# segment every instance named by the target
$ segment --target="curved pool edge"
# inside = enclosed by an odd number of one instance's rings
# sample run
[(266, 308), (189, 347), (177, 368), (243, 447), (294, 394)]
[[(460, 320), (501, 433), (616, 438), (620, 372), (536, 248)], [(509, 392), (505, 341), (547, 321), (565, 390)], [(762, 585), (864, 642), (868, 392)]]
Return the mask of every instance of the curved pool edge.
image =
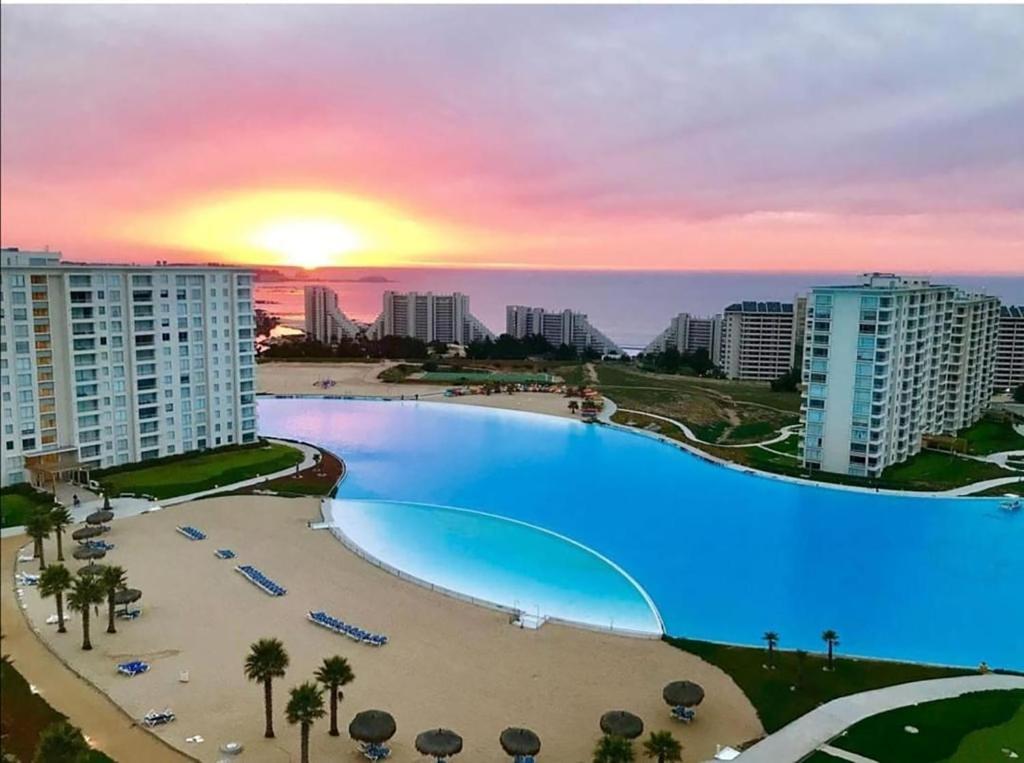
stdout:
[[(545, 616), (544, 621), (596, 632), (652, 640), (661, 640), (666, 634), (665, 624), (660, 612), (646, 590), (627, 572), (614, 562), (596, 551), (573, 539), (537, 525), (491, 513), (470, 509), (426, 503), (414, 502), (416, 506), (466, 513), (515, 524), (552, 536), (594, 556), (617, 572), (635, 588), (649, 608), (658, 624), (659, 632), (616, 627), (603, 627), (587, 622), (552, 616)], [(487, 599), (476, 597), (432, 582), (404, 571), (364, 549), (338, 525), (334, 523), (326, 510), (326, 503), (333, 498), (322, 498), (320, 502), (321, 519), (337, 540), (355, 555), (398, 578), (458, 600), (511, 615), (522, 613), (517, 608)], [(411, 502), (381, 499), (373, 499), (373, 502), (397, 505), (409, 504)]]

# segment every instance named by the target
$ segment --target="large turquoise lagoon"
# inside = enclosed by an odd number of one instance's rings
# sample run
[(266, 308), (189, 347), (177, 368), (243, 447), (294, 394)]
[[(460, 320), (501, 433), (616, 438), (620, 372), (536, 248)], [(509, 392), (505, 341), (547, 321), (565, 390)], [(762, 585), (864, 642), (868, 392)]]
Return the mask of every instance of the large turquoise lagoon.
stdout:
[(1024, 605), (1024, 515), (1000, 511), (997, 499), (941, 499), (864, 493), (794, 484), (722, 467), (640, 434), (541, 415), (429, 402), (264, 398), (259, 401), (260, 433), (315, 442), (344, 458), (349, 471), (332, 512), (339, 527), (368, 553), (407, 573), (476, 598), (598, 626), (657, 631), (659, 614), (669, 635), (756, 645), (765, 629), (780, 632), (783, 647), (819, 649), (822, 629), (838, 630), (847, 654), (952, 664), (1024, 668)]

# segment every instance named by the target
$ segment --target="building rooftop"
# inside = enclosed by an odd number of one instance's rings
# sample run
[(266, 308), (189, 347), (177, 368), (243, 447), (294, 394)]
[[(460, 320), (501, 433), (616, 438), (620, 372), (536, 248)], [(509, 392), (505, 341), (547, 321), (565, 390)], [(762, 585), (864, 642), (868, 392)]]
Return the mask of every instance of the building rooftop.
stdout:
[(1024, 305), (1002, 305), (1000, 312), (1000, 317), (1020, 318), (1024, 318)]
[(743, 301), (745, 302), (735, 303), (730, 305), (725, 308), (724, 312), (729, 313), (741, 312), (750, 313), (782, 314), (792, 314), (794, 307), (792, 303), (786, 303), (775, 301), (762, 302), (754, 301)]

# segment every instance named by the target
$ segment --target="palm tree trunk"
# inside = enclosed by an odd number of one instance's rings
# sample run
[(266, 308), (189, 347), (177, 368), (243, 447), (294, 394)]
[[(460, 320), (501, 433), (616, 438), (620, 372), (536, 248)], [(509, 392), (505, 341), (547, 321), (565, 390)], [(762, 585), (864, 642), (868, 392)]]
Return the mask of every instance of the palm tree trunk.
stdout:
[(272, 682), (270, 678), (266, 678), (264, 682), (265, 712), (265, 732), (264, 736), (267, 738), (274, 738), (272, 700)]
[(107, 633), (113, 634), (116, 633), (115, 620), (114, 612), (115, 613), (114, 591), (112, 589), (108, 594), (108, 599), (107, 603), (108, 607), (108, 622)]
[(82, 617), (83, 639), (82, 650), (91, 650), (92, 648), (89, 629), (90, 621), (89, 607), (87, 606), (82, 608)]
[(309, 763), (309, 740), (310, 724), (303, 722), (300, 728), (300, 738), (301, 742), (300, 751), (300, 757), (301, 763)]
[(66, 633), (63, 604), (63, 594), (59, 590), (55, 595), (58, 619), (58, 633)]
[(64, 558), (62, 544), (62, 530), (58, 528), (54, 531), (56, 532), (57, 552), (57, 561), (65, 562)]
[(828, 664), (829, 670), (833, 670), (833, 646), (831, 641), (829, 641), (828, 646)]
[(336, 686), (332, 685), (330, 688), (330, 728), (329, 735), (334, 736), (340, 736), (337, 724), (338, 698), (339, 691)]
[(39, 567), (41, 571), (46, 568), (44, 553), (43, 541), (41, 538), (38, 542), (39, 546), (38, 549)]

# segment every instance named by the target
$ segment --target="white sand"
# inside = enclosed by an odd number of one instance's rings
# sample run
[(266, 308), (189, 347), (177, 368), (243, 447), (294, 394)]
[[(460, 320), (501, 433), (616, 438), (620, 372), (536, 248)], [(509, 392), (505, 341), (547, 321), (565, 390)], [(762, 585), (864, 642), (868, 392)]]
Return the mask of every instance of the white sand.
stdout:
[[(80, 651), (80, 619), (76, 616), (66, 635), (56, 636), (56, 626), (37, 625), (56, 652), (135, 717), (169, 704), (179, 720), (157, 732), (163, 739), (203, 761), (218, 761), (217, 745), (236, 740), (247, 745), (243, 760), (289, 761), (298, 757), (298, 733), (282, 716), (288, 689), (307, 679), (322, 658), (336, 653), (349, 658), (358, 679), (347, 688), (339, 716), (344, 728), (356, 711), (373, 707), (392, 711), (398, 724), (393, 761), (422, 761), (411, 745), (417, 732), (440, 725), (453, 728), (465, 737), (465, 751), (456, 761), (507, 761), (496, 740), (508, 724), (534, 728), (544, 741), (541, 760), (564, 763), (589, 762), (602, 711), (623, 708), (640, 714), (650, 730), (671, 729), (682, 742), (687, 762), (711, 758), (717, 744), (738, 744), (764, 733), (752, 707), (733, 681), (717, 668), (663, 643), (549, 625), (533, 633), (509, 626), (505, 615), (433, 593), (379, 570), (347, 551), (329, 532), (307, 530), (306, 520), (319, 518), (316, 499), (227, 497), (206, 500), (116, 522), (108, 538), (118, 546), (107, 559), (127, 568), (130, 584), (143, 590), (144, 617), (121, 625), (118, 635), (106, 635), (102, 616), (94, 629), (94, 651)], [(288, 676), (275, 685), (276, 740), (263, 740), (262, 689), (245, 681), (241, 666), (250, 643), (263, 636), (281, 637), (292, 658)], [(696, 680), (708, 694), (690, 727), (672, 721), (661, 698), (661, 686), (674, 679)], [(305, 611), (322, 608), (343, 619), (389, 635), (392, 643), (380, 649), (359, 645), (305, 621)], [(286, 597), (270, 598), (233, 571), (234, 561), (217, 561), (212, 551), (227, 546), (288, 589)], [(360, 760), (353, 741), (328, 737), (326, 718), (312, 729), (312, 759)], [(143, 658), (153, 664), (150, 673), (130, 680), (115, 674), (116, 661)], [(25, 598), (33, 621), (40, 625), (55, 607), (28, 588)], [(197, 525), (210, 535), (207, 541), (190, 542), (174, 531), (175, 524)], [(18, 660), (28, 675), (38, 668), (21, 660), (57, 663), (41, 649)], [(5, 615), (9, 610), (10, 544), (5, 544)], [(184, 739), (198, 733), (207, 740), (201, 745), (186, 744)], [(190, 683), (177, 682), (181, 670), (190, 672)], [(134, 760), (152, 760), (141, 753)]]

